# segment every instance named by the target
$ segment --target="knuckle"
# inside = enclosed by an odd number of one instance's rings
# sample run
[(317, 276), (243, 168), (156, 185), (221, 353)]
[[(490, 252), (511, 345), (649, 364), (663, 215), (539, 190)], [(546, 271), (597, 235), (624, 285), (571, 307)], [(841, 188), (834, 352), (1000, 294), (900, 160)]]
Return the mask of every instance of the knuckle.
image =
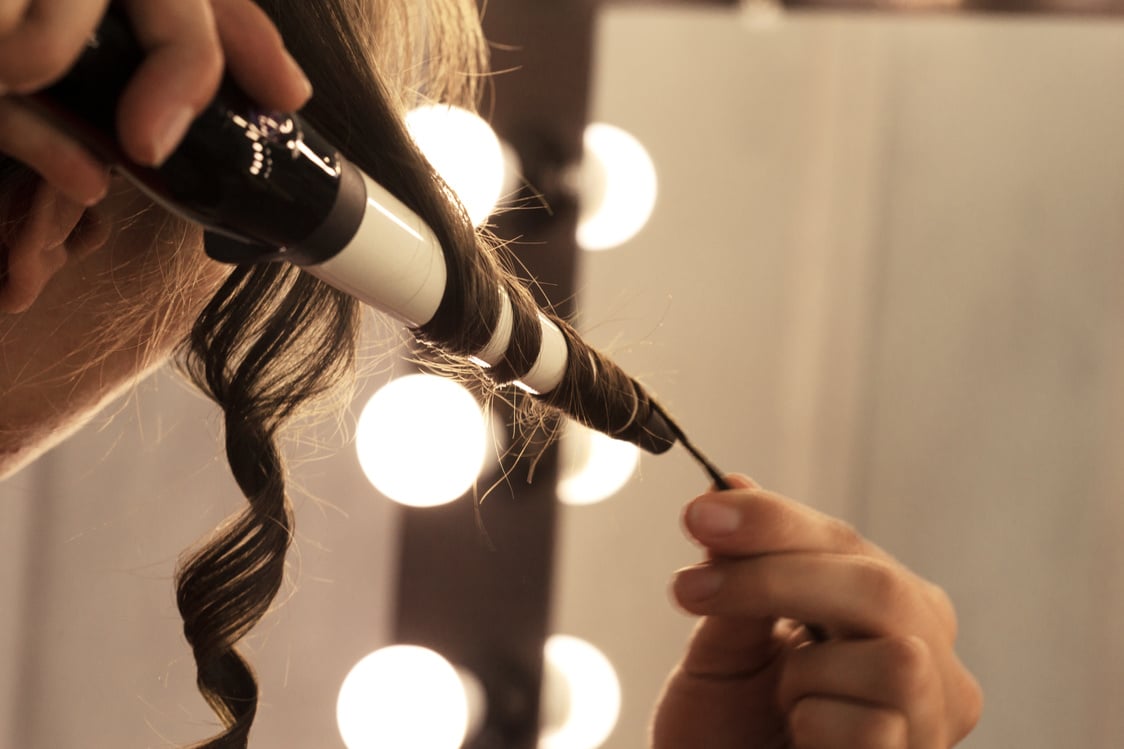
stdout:
[(192, 61), (202, 85), (204, 101), (196, 102), (201, 106), (206, 105), (210, 101), (221, 82), (225, 65), (225, 59), (223, 51), (217, 37), (212, 35), (202, 42), (199, 51)]
[(886, 654), (889, 679), (895, 691), (908, 703), (923, 698), (932, 685), (935, 675), (931, 652), (926, 642), (918, 636), (887, 638), (883, 644)]
[(60, 72), (67, 66), (76, 51), (59, 36), (51, 34), (42, 34), (37, 40), (35, 57), (41, 71)]
[(953, 721), (956, 740), (959, 741), (966, 737), (978, 724), (982, 717), (984, 706), (984, 698), (982, 689), (978, 681), (970, 674), (965, 671), (963, 677), (963, 683), (960, 690), (960, 700), (961, 706), (958, 712), (958, 719)]
[(867, 558), (858, 562), (855, 568), (855, 588), (862, 596), (872, 610), (890, 612), (900, 609), (903, 601), (908, 595), (907, 587), (903, 582), (900, 571), (881, 561)]
[(856, 528), (851, 524), (843, 520), (836, 518), (831, 518), (829, 522), (828, 529), (829, 536), (834, 544), (839, 548), (846, 550), (854, 550), (863, 547), (863, 538)]
[(11, 72), (6, 72), (6, 82), (15, 90), (26, 92), (44, 86), (61, 77), (74, 61), (81, 48), (68, 39), (56, 34), (48, 33), (29, 34), (20, 40), (24, 49), (35, 50), (33, 54), (20, 55), (18, 63), (11, 65)]
[(63, 46), (44, 36), (43, 42), (28, 46), (35, 49), (35, 54), (10, 55), (3, 65), (3, 81), (9, 89), (18, 93), (30, 93), (44, 87), (62, 76), (70, 62), (70, 58), (63, 54)]
[(928, 594), (933, 606), (945, 627), (951, 641), (955, 641), (958, 634), (959, 624), (955, 607), (950, 596), (944, 588), (934, 583), (928, 582), (927, 587)]

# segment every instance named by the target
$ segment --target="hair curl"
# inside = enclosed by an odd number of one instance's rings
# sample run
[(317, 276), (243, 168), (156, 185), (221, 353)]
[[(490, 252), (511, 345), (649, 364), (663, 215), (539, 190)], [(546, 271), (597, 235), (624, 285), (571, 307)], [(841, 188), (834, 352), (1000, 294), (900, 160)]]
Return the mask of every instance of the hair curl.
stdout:
[[(181, 561), (177, 576), (177, 602), (197, 666), (197, 687), (224, 724), (223, 732), (199, 745), (205, 749), (245, 747), (256, 712), (258, 687), (250, 666), (235, 647), (265, 614), (283, 582), (285, 555), (292, 539), (293, 515), (286, 495), (283, 460), (277, 442), (278, 431), (301, 407), (331, 392), (353, 365), (359, 318), (356, 301), (286, 264), (237, 267), (198, 317), (181, 354), (181, 368), (224, 410), (225, 455), (248, 505)], [(485, 59), (474, 5), (460, 0), (431, 0), (428, 4), (390, 0), (259, 0), (310, 78), (317, 93), (301, 115), (361, 169), (386, 186), (436, 230), (443, 241), (476, 242), (458, 206), (452, 203), (402, 125), (403, 108), (425, 96), (472, 106)]]

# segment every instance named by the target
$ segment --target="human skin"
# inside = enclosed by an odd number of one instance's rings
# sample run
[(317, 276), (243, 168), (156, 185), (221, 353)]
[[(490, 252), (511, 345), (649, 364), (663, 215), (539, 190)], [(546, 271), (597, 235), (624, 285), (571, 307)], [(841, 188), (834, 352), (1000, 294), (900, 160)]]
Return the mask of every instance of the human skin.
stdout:
[[(73, 431), (109, 400), (167, 358), (227, 271), (204, 256), (200, 228), (173, 220), (67, 136), (25, 106), (17, 95), (37, 90), (64, 75), (105, 11), (106, 0), (0, 0), (0, 93), (0, 151), (30, 166), (40, 178), (20, 181), (0, 195), (0, 476), (6, 476)], [(118, 132), (124, 151), (140, 164), (158, 165), (176, 147), (191, 119), (213, 98), (225, 69), (263, 106), (288, 111), (299, 109), (312, 93), (307, 80), (286, 50), (270, 19), (250, 0), (131, 0), (122, 3), (147, 54), (118, 106)]]
[[(758, 486), (747, 477), (733, 476), (731, 490), (704, 494), (686, 506), (683, 522), (686, 531), (705, 551), (706, 561), (677, 573), (672, 594), (682, 607), (701, 618), (682, 661), (667, 681), (653, 724), (652, 746), (657, 749), (697, 746), (709, 749), (742, 749), (746, 747), (946, 749), (963, 739), (978, 721), (982, 705), (981, 689), (955, 653), (956, 615), (947, 596), (841, 522)], [(828, 632), (827, 641), (813, 641), (797, 622), (813, 622)]]

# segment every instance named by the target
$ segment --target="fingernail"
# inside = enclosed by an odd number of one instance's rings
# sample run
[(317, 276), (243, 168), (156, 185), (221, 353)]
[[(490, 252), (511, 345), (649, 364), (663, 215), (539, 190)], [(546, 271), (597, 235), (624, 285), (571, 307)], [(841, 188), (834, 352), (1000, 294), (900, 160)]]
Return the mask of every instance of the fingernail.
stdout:
[(717, 593), (723, 581), (722, 573), (710, 566), (697, 566), (683, 569), (679, 571), (673, 585), (674, 592), (678, 600), (685, 603), (698, 602), (711, 597)]
[(741, 514), (738, 508), (726, 503), (717, 501), (701, 499), (691, 504), (688, 509), (686, 520), (688, 527), (693, 533), (708, 536), (719, 536), (728, 534), (736, 530), (741, 524)]
[(96, 187), (94, 191), (87, 195), (84, 201), (85, 207), (91, 207), (96, 205), (102, 201), (107, 196), (110, 184), (108, 174), (108, 172), (104, 181)]
[(163, 126), (158, 132), (154, 156), (152, 163), (155, 167), (162, 164), (173, 152), (180, 142), (190, 126), (195, 116), (194, 111), (188, 107), (183, 107), (169, 114)]

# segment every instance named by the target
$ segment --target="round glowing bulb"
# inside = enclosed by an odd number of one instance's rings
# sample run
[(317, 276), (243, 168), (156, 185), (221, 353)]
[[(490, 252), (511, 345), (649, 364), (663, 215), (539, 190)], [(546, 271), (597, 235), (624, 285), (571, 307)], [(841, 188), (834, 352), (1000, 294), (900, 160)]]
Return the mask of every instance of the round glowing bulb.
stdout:
[(469, 724), (469, 700), (463, 683), (455, 668), (437, 652), (417, 646), (395, 645), (374, 652), (361, 659), (351, 670), (342, 683), (337, 702), (337, 721), (341, 737), (348, 749), (457, 749), (465, 739)]
[(411, 506), (424, 507), (448, 503), (463, 495), (473, 484), (481, 470), (487, 445), (484, 414), (476, 399), (461, 385), (448, 379), (426, 374), (416, 374), (397, 378), (379, 389), (362, 409), (356, 429), (356, 447), (360, 464), (366, 476), (378, 491), (395, 501)]
[(460, 200), (474, 224), (479, 226), (493, 213), (505, 183), (505, 156), (499, 140), (490, 125), (477, 115), (462, 108), (446, 105), (427, 105), (411, 110), (405, 117), (406, 126), (418, 147)]
[(566, 426), (561, 445), (562, 476), (558, 486), (558, 496), (565, 504), (576, 505), (592, 504), (607, 498), (621, 489), (632, 477), (639, 462), (639, 450), (634, 444), (614, 439), (576, 423), (570, 422)]
[(602, 653), (586, 641), (567, 635), (552, 635), (545, 644), (544, 729), (539, 741), (539, 749), (595, 749), (603, 744), (612, 732), (619, 715), (621, 695), (619, 681), (611, 664)]
[(584, 136), (584, 155), (581, 173), (582, 191), (582, 206), (577, 235), (578, 244), (585, 250), (602, 250), (619, 246), (636, 235), (647, 222), (655, 206), (657, 191), (657, 179), (655, 167), (646, 149), (634, 136), (617, 127), (595, 122), (586, 128)]

